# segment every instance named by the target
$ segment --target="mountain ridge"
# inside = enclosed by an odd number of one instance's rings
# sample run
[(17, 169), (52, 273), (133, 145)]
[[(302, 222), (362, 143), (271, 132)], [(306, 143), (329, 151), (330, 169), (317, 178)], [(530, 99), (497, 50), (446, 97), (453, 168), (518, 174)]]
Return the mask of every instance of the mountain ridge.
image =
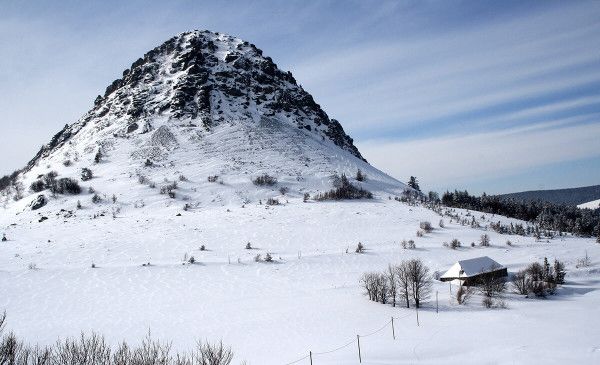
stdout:
[(583, 187), (559, 189), (539, 190), (535, 190), (496, 195), (500, 197), (510, 198), (526, 202), (531, 201), (544, 201), (557, 204), (578, 205), (592, 201), (600, 198), (600, 185), (592, 185)]

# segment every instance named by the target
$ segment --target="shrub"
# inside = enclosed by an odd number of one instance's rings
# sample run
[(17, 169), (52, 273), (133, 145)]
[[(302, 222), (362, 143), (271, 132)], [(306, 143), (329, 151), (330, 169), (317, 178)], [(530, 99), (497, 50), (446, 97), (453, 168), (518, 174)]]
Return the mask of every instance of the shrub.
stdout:
[(420, 224), (420, 229), (427, 233), (431, 232), (434, 229), (429, 221), (421, 221)]
[(461, 285), (456, 292), (456, 300), (459, 305), (462, 305), (467, 304), (473, 294), (473, 290), (469, 287), (467, 286)]
[(272, 198), (268, 198), (268, 200), (266, 202), (267, 205), (280, 205), (280, 203), (278, 199)]
[(174, 181), (172, 183), (165, 185), (161, 186), (160, 190), (160, 194), (166, 194), (171, 198), (175, 198), (175, 194), (174, 190), (177, 189), (177, 183), (178, 182)]
[(258, 254), (254, 257), (254, 261), (257, 262), (261, 262), (262, 260), (262, 258), (260, 254)]
[(179, 175), (178, 179), (180, 180), (178, 181), (186, 182), (188, 181), (187, 177), (186, 177), (183, 175)]
[(419, 237), (423, 237), (424, 233), (422, 230), (417, 230), (416, 232), (416, 236)]
[(210, 175), (212, 176), (208, 176), (208, 182), (215, 183), (213, 182), (217, 182), (219, 176), (217, 175)]
[(411, 249), (415, 249), (416, 247), (415, 242), (413, 240), (409, 240), (408, 243), (408, 248)]
[(270, 253), (266, 253), (265, 258), (265, 262), (272, 262), (273, 260), (272, 255)]
[(587, 251), (585, 251), (585, 256), (577, 260), (576, 267), (577, 268), (588, 267), (591, 265), (591, 261), (588, 255)]
[(452, 249), (456, 249), (461, 247), (461, 243), (458, 239), (454, 238), (450, 243), (450, 248)]
[(252, 249), (252, 246), (250, 242), (248, 242), (245, 247), (245, 249), (249, 249), (248, 250)]
[(100, 149), (99, 149), (95, 155), (94, 160), (95, 163), (99, 163), (101, 160), (103, 156), (103, 155)]
[(99, 204), (102, 200), (102, 199), (99, 195), (95, 193), (92, 198), (92, 202), (95, 204)]
[(356, 180), (361, 182), (366, 180), (366, 174), (364, 174), (359, 168), (356, 174)]
[(200, 247), (200, 251), (205, 251), (206, 250), (205, 245), (201, 245)]
[(284, 186), (280, 187), (279, 191), (282, 195), (286, 195), (289, 191), (289, 188)]
[(93, 173), (91, 169), (87, 168), (82, 168), (81, 173), (81, 180), (83, 181), (87, 181), (92, 179), (93, 177)]
[(67, 159), (63, 161), (63, 165), (66, 167), (70, 166), (72, 164), (71, 160)]
[(355, 250), (356, 253), (363, 253), (365, 249), (364, 245), (360, 242), (359, 242)]
[(258, 186), (272, 186), (276, 184), (278, 180), (274, 177), (267, 174), (264, 174), (257, 177), (253, 180), (253, 183)]
[(490, 239), (488, 235), (486, 234), (482, 234), (484, 235), (481, 235), (479, 244), (483, 247), (489, 247), (490, 245)]
[(304, 193), (303, 198), (303, 202), (307, 202), (310, 198), (310, 194), (308, 193)]
[[(129, 364), (146, 365), (156, 364), (165, 365), (230, 365), (233, 358), (233, 353), (229, 347), (225, 347), (222, 343), (212, 344), (208, 342), (198, 342), (196, 351), (172, 354), (170, 343), (153, 340), (149, 334), (143, 339), (138, 347), (132, 347), (124, 342), (114, 348), (100, 335), (93, 333), (89, 335), (83, 333), (77, 338), (69, 337), (63, 340), (59, 340), (52, 345), (45, 347), (32, 346), (18, 339), (14, 333), (10, 333), (0, 338), (0, 364), (35, 364), (39, 365), (62, 364), (84, 364), (125, 365)], [(0, 333), (1, 333), (6, 316), (0, 314)]]
[(439, 227), (441, 228), (445, 228), (445, 225), (443, 219), (440, 219), (439, 223)]
[(492, 298), (490, 297), (484, 297), (482, 301), (482, 305), (486, 308), (492, 308), (492, 307), (494, 303)]
[(194, 264), (196, 261), (194, 257), (195, 256), (190, 256), (189, 260), (187, 261), (191, 264)]
[(372, 193), (361, 188), (358, 188), (351, 184), (345, 175), (337, 176), (339, 175), (334, 175), (333, 179), (334, 181), (334, 189), (327, 192), (318, 194), (314, 199), (318, 201), (331, 200), (356, 199), (361, 199), (363, 198), (372, 199), (373, 197)]
[(71, 194), (75, 195), (81, 193), (81, 188), (76, 180), (69, 178), (62, 178), (58, 180), (57, 179), (55, 187), (55, 192), (61, 194)]
[(44, 190), (46, 188), (44, 182), (41, 180), (37, 180), (33, 182), (32, 182), (30, 186), (30, 190), (33, 192), (40, 192)]

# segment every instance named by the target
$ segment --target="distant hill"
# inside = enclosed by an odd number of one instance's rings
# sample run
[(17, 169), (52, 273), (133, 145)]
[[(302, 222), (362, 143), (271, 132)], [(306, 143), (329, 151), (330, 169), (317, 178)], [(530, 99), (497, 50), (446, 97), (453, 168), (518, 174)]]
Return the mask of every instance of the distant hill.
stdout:
[(498, 196), (511, 198), (523, 201), (545, 201), (558, 204), (577, 205), (600, 199), (600, 185), (583, 187), (549, 190), (541, 190), (520, 192), (500, 195)]

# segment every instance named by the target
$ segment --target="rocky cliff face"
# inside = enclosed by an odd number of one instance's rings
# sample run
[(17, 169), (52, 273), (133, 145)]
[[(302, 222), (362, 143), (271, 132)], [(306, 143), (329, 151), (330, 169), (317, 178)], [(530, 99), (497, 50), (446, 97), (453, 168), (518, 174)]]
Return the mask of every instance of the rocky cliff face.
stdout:
[(331, 119), (302, 87), (298, 85), (291, 73), (280, 70), (273, 61), (252, 44), (227, 35), (205, 31), (191, 31), (174, 37), (144, 55), (123, 72), (123, 76), (110, 84), (103, 95), (96, 98), (93, 108), (76, 123), (66, 126), (44, 146), (29, 164), (29, 168), (67, 142), (89, 124), (95, 124), (98, 132), (113, 123), (109, 121), (119, 121), (119, 128), (111, 128), (112, 133), (125, 138), (129, 135), (148, 133), (156, 128), (153, 119), (168, 119), (168, 126), (196, 127), (209, 131), (214, 127), (224, 123), (244, 123), (248, 125), (257, 124), (265, 118), (274, 119), (303, 130), (314, 137), (328, 140), (357, 157), (363, 159), (360, 153), (337, 120)]

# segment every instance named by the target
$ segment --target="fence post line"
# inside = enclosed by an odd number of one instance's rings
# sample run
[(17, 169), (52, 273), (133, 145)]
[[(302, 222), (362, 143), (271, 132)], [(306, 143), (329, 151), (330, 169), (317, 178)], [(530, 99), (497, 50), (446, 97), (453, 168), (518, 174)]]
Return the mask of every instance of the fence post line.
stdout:
[(310, 365), (313, 365), (312, 356), (312, 351), (309, 351), (310, 363)]
[(360, 337), (361, 336), (357, 335), (358, 352), (359, 358), (359, 363), (362, 363), (361, 351), (360, 344)]
[(395, 341), (395, 335), (394, 322), (394, 318), (392, 315), (391, 320), (392, 330), (393, 338)]
[(438, 291), (436, 291), (436, 312), (437, 314), (439, 309), (438, 300)]

